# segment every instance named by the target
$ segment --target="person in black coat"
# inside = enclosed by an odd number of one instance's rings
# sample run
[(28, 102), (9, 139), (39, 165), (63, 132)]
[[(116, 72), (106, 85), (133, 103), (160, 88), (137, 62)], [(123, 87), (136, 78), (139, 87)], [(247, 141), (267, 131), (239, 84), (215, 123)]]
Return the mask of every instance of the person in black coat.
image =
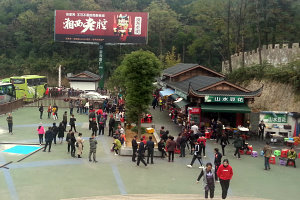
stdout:
[(47, 148), (48, 144), (49, 146), (48, 152), (52, 151), (51, 150), (51, 146), (53, 138), (53, 134), (52, 129), (53, 128), (49, 127), (45, 134), (45, 143), (46, 141), (45, 147), (43, 151), (45, 152)]
[(161, 157), (162, 159), (166, 156), (167, 156), (165, 149), (165, 142), (162, 138), (158, 144), (158, 150), (162, 153)]
[(185, 132), (181, 138), (180, 143), (180, 156), (178, 157), (185, 157), (185, 153), (186, 141), (186, 135)]
[(71, 156), (74, 157), (75, 157), (75, 147), (76, 139), (74, 133), (75, 132), (71, 132), (70, 136), (70, 140), (71, 152)]
[(53, 136), (54, 144), (56, 144), (56, 137), (58, 133), (59, 130), (57, 126), (56, 127), (56, 123), (53, 123), (52, 132), (53, 130)]
[(75, 124), (76, 119), (72, 113), (70, 120), (69, 125), (70, 123), (70, 128), (72, 131), (74, 127), (75, 132), (77, 132)]
[(145, 147), (144, 148), (143, 138), (141, 138), (140, 141), (141, 141), (139, 145), (138, 154), (137, 165), (138, 167), (141, 161), (146, 167), (147, 165), (144, 159)]
[(115, 118), (114, 120), (113, 115), (110, 115), (109, 124), (109, 136), (110, 136), (114, 137), (113, 136), (115, 124)]
[(168, 136), (169, 132), (167, 129), (163, 134), (161, 138), (166, 142), (168, 140)]
[(214, 149), (215, 155), (214, 163), (215, 167), (215, 180), (218, 181), (218, 178), (217, 173), (218, 169), (221, 164), (222, 154), (220, 153), (218, 148), (216, 148)]
[(151, 164), (154, 164), (153, 160), (154, 148), (154, 142), (152, 140), (152, 136), (149, 136), (149, 139), (146, 144), (146, 148), (148, 152), (147, 160), (147, 164), (149, 164), (149, 159), (151, 156)]
[(222, 148), (222, 153), (224, 157), (225, 155), (225, 148), (228, 143), (228, 139), (226, 135), (224, 134), (223, 134), (220, 140), (220, 144)]
[(63, 143), (64, 133), (64, 127), (62, 123), (62, 121), (59, 125), (58, 130), (58, 137), (61, 145), (62, 141)]
[(132, 139), (132, 147), (133, 153), (132, 158), (132, 162), (136, 162), (136, 156), (138, 145), (136, 140), (137, 136), (133, 136), (135, 137)]

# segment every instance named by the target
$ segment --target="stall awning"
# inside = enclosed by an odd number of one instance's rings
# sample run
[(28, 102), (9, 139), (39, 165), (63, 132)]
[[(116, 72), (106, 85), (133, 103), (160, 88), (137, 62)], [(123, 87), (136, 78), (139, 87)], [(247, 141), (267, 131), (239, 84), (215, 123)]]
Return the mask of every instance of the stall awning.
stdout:
[(170, 97), (175, 101), (179, 98), (181, 98), (176, 94), (172, 94)]
[(163, 96), (167, 96), (171, 95), (175, 93), (176, 92), (172, 89), (166, 88), (168, 89), (165, 89), (159, 92), (160, 95)]
[(187, 100), (181, 99), (183, 100), (176, 102), (175, 100), (174, 105), (178, 108), (183, 108), (191, 102), (185, 101)]
[(251, 109), (245, 104), (201, 104), (201, 108), (202, 112), (212, 112), (229, 113), (250, 113), (251, 111)]

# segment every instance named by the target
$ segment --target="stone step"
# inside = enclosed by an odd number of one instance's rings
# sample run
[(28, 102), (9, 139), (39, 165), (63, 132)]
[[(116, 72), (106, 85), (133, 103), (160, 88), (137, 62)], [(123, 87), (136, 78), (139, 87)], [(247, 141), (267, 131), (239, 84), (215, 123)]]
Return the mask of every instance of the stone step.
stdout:
[[(131, 194), (129, 195), (119, 195), (103, 196), (85, 197), (79, 198), (63, 199), (66, 200), (117, 200), (165, 200), (171, 200), (169, 199), (176, 200), (203, 200), (205, 199), (203, 195), (203, 194), (154, 194)], [(266, 199), (250, 197), (235, 197), (231, 196), (226, 199), (235, 200), (268, 200)], [(221, 198), (220, 197), (216, 197), (213, 199), (217, 200), (221, 200)]]

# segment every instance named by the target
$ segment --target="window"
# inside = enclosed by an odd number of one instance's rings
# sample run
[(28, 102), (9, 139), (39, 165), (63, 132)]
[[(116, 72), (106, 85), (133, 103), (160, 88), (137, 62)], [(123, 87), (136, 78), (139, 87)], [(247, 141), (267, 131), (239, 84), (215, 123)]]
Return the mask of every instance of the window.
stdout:
[(25, 83), (25, 79), (11, 79), (11, 83), (16, 84), (24, 84)]
[(31, 87), (35, 85), (35, 80), (33, 79), (27, 79), (27, 84), (30, 88)]

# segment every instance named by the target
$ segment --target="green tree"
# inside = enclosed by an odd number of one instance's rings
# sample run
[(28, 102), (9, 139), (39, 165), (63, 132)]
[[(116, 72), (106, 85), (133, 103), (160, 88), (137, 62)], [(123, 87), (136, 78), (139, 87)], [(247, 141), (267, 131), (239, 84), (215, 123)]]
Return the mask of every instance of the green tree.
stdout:
[(161, 63), (157, 57), (151, 52), (147, 51), (139, 50), (126, 55), (121, 65), (125, 66), (124, 74), (126, 91), (125, 99), (126, 103), (126, 116), (129, 122), (135, 122), (138, 127), (138, 135), (141, 136), (141, 120), (142, 114), (147, 112), (152, 99), (151, 95), (153, 91), (154, 87), (153, 86), (154, 78), (159, 75), (161, 68)]
[(164, 68), (168, 68), (173, 66), (176, 65), (176, 64), (181, 62), (180, 55), (176, 55), (176, 49), (173, 45), (171, 52), (170, 51), (168, 52), (167, 53), (164, 60)]

